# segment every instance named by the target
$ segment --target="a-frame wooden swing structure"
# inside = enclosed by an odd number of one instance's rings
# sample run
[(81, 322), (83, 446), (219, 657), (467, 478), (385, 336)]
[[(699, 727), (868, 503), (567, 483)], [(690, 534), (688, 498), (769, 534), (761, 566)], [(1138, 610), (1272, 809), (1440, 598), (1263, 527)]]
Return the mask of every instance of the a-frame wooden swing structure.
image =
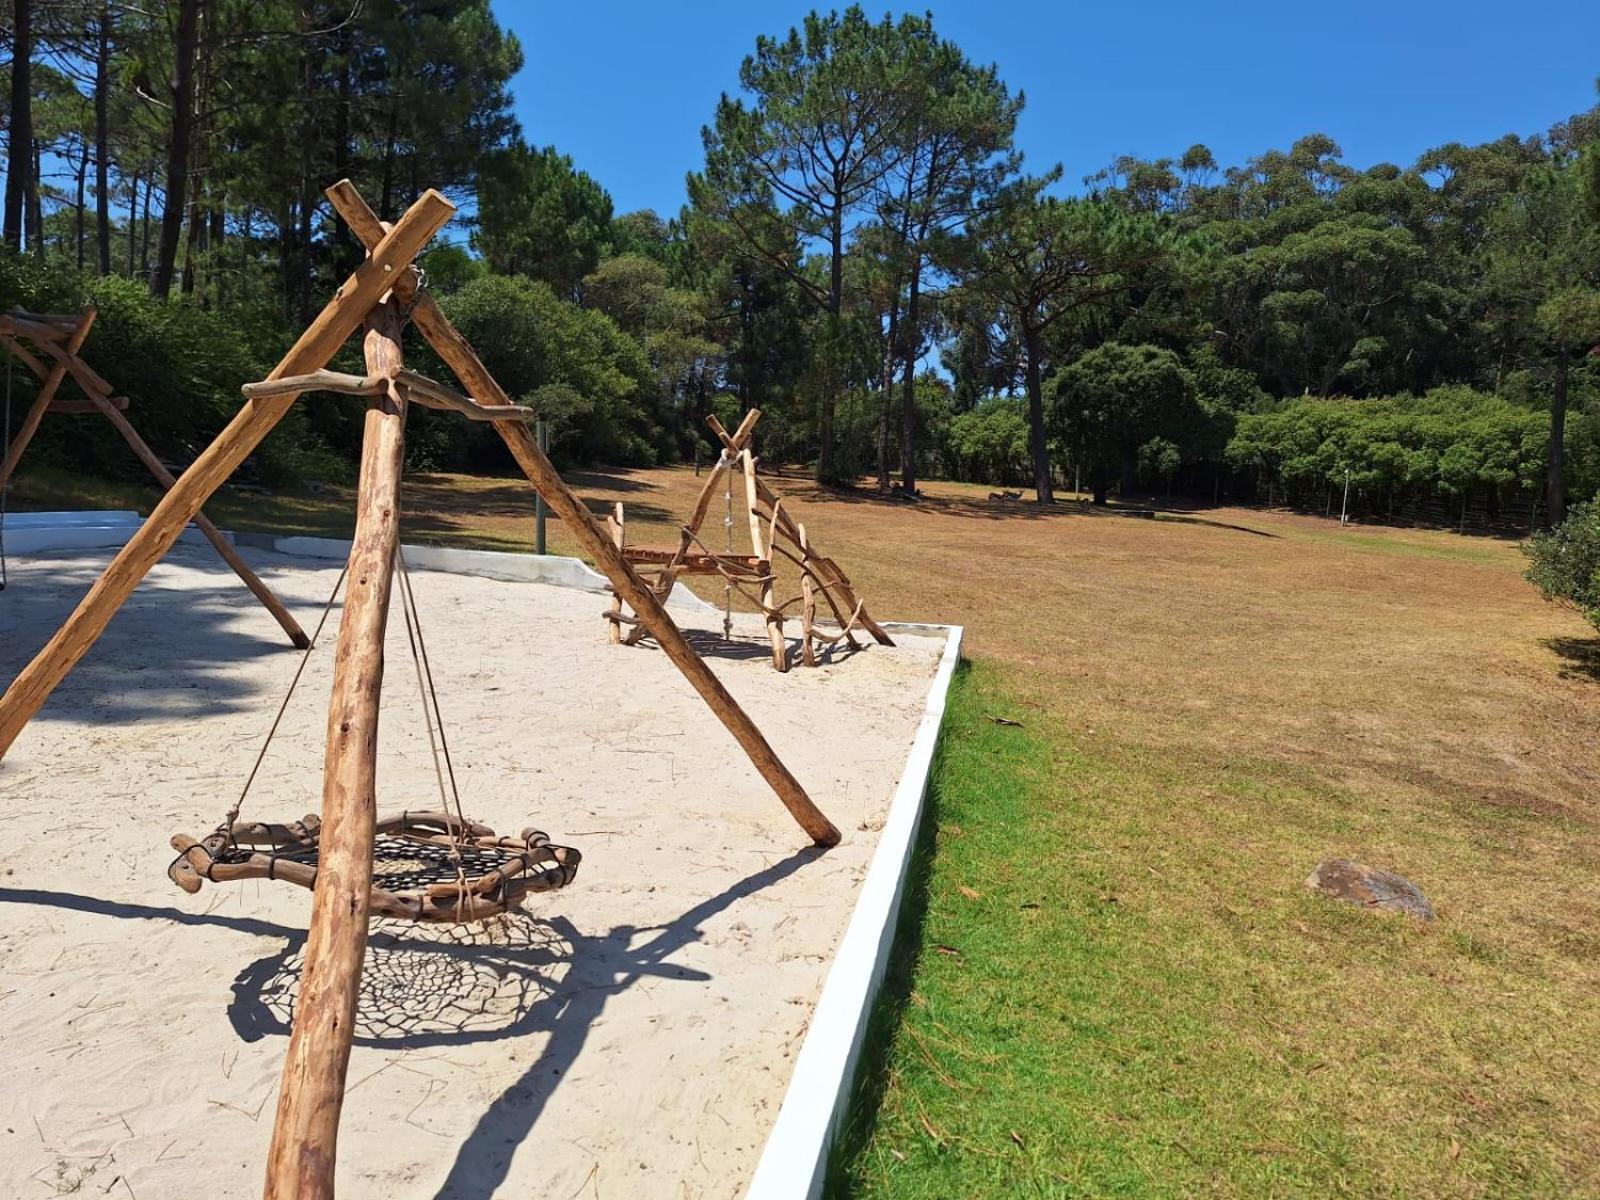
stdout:
[[(659, 547), (627, 545), (625, 505), (617, 501), (608, 517), (609, 534), (627, 562), (645, 575), (657, 599), (665, 603), (680, 576), (713, 575), (723, 578), (728, 609), (723, 634), (730, 633), (732, 597), (737, 591), (763, 615), (771, 645), (773, 668), (783, 673), (792, 665), (783, 628), (788, 610), (800, 605), (800, 660), (807, 666), (818, 665), (817, 648), (844, 641), (857, 650), (856, 629), (863, 629), (884, 645), (894, 645), (888, 633), (871, 616), (838, 563), (816, 551), (803, 524), (793, 520), (777, 490), (759, 475), (751, 441), (761, 410), (751, 409), (731, 435), (713, 414), (706, 422), (722, 444), (722, 452), (709, 471), (675, 546)], [(634, 646), (648, 631), (648, 625), (623, 611), (624, 597), (613, 587), (613, 601), (605, 616), (611, 624), (611, 641)], [(707, 543), (701, 533), (720, 487), (726, 499), (725, 546), (719, 549)], [(799, 574), (799, 594), (785, 600), (776, 599), (774, 565), (780, 557), (792, 564)], [(751, 552), (735, 553), (734, 474), (739, 474)], [(836, 625), (832, 630), (817, 623), (818, 597), (831, 609)]]
[[(80, 314), (36, 314), (16, 308), (0, 316), (0, 343), (14, 360), (28, 368), (40, 381), (39, 389), (6, 448), (0, 466), (0, 489), (5, 489), (46, 414), (100, 414), (115, 428), (138, 458), (165, 489), (177, 483), (170, 470), (150, 448), (124, 414), (128, 406), (128, 398), (114, 395), (111, 385), (82, 358), (81, 351), (98, 314), (91, 305)], [(288, 609), (242, 558), (232, 544), (202, 512), (197, 510), (192, 517), (194, 524), (285, 631), (296, 648), (307, 648), (307, 636)], [(78, 400), (58, 398), (57, 393), (69, 376), (85, 398)]]
[[(819, 845), (835, 845), (840, 835), (777, 756), (760, 731), (686, 640), (657, 597), (551, 465), (525, 422), (474, 352), (419, 283), (412, 261), (455, 211), (447, 199), (430, 189), (392, 226), (382, 224), (347, 180), (326, 194), (369, 253), (240, 411), (174, 485), (57, 632), (0, 699), (0, 756), (95, 641), (144, 575), (167, 551), (204, 502), (307, 390), (355, 379), (319, 374), (356, 328), (363, 328), (367, 374), (346, 389), (367, 396), (356, 516), (328, 717), (317, 872), (301, 984), (283, 1075), (266, 1173), (265, 1195), (271, 1199), (333, 1196), (337, 1133), (367, 935), (376, 819), (376, 748), (385, 633), (399, 543), (399, 493), (407, 406), (422, 395), (492, 421), (519, 466), (736, 740), (806, 833)], [(405, 375), (402, 330), (408, 317), (473, 399)]]

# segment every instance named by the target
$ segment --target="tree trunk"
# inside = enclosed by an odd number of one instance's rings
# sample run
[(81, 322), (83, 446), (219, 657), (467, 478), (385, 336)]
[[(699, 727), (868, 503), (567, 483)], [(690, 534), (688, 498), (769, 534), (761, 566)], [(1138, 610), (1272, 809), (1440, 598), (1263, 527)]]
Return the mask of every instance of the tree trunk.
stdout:
[(39, 184), (42, 174), (42, 148), (35, 138), (32, 153), (32, 169), (25, 181), (26, 187), (27, 232), (26, 237), (29, 253), (42, 258), (44, 251), (44, 236), (42, 214), (42, 203), (39, 188)]
[(836, 394), (842, 332), (841, 328), (843, 261), (843, 200), (836, 195), (830, 230), (831, 261), (828, 307), (827, 356), (821, 389), (817, 398), (818, 450), (816, 477), (821, 482), (836, 482), (835, 439)]
[(86, 141), (81, 146), (80, 159), (76, 175), (75, 222), (76, 265), (79, 272), (84, 268), (86, 251), (86, 186), (88, 166), (89, 147)]
[(890, 412), (893, 405), (897, 341), (899, 325), (899, 304), (897, 296), (890, 304), (888, 325), (882, 358), (881, 389), (882, 393), (879, 416), (877, 446), (878, 492), (883, 495), (890, 494), (892, 487), (889, 450), (890, 434)]
[(137, 247), (136, 220), (140, 183), (140, 176), (136, 173), (132, 178), (128, 215), (126, 226), (127, 240), (127, 275), (132, 279), (135, 275), (135, 258)]
[(98, 273), (103, 276), (111, 274), (111, 248), (109, 190), (109, 69), (111, 38), (111, 19), (110, 0), (103, 0), (97, 33), (94, 93), (94, 121), (97, 261)]
[(145, 189), (141, 222), (140, 241), (140, 274), (148, 278), (150, 270), (151, 205), (154, 183), (153, 174), (145, 179)]
[(1053, 503), (1053, 486), (1043, 411), (1041, 370), (1039, 358), (1038, 334), (1030, 331), (1023, 336), (1026, 361), (1025, 373), (1029, 412), (1030, 446), (1037, 502), (1042, 505)]
[(181, 290), (184, 295), (192, 295), (195, 289), (196, 277), (196, 258), (199, 232), (204, 221), (202, 213), (202, 190), (200, 173), (197, 169), (192, 174), (192, 180), (187, 223), (184, 241), (184, 257), (181, 275)]
[(194, 111), (194, 68), (198, 43), (199, 21), (203, 0), (180, 0), (175, 36), (170, 135), (166, 168), (165, 196), (158, 243), (156, 265), (150, 281), (151, 295), (165, 299), (170, 293), (175, 271), (186, 202), (189, 195), (188, 179)]
[(1547, 462), (1546, 497), (1549, 524), (1553, 527), (1562, 523), (1566, 517), (1566, 499), (1564, 473), (1564, 436), (1569, 395), (1570, 352), (1563, 346), (1557, 356), (1550, 420), (1550, 437)]
[(904, 374), (902, 388), (900, 431), (901, 439), (900, 453), (902, 490), (909, 499), (916, 495), (916, 429), (918, 416), (915, 392), (915, 377), (917, 354), (920, 341), (920, 288), (921, 258), (920, 251), (913, 251), (909, 288), (909, 295), (904, 337)]
[(3, 240), (14, 249), (22, 248), (25, 197), (27, 193), (27, 177), (33, 162), (31, 104), (32, 0), (14, 0), (12, 75), (10, 95), (10, 119), (3, 222)]

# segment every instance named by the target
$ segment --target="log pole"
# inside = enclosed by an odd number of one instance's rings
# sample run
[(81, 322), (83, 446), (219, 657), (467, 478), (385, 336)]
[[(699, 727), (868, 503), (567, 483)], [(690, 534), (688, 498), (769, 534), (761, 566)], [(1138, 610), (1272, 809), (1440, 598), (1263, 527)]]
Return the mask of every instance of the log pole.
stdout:
[[(319, 860), (299, 995), (279, 1093), (264, 1194), (267, 1200), (333, 1200), (338, 1128), (367, 937), (376, 814), (376, 759), (380, 694), (384, 670), (384, 642), (398, 543), (406, 402), (401, 389), (368, 399), (359, 478), (356, 523), (349, 563), (347, 592), (338, 639), (327, 731)], [(364, 347), (369, 374), (387, 373), (401, 366), (401, 320), (395, 300), (375, 306), (368, 320)]]
[[(642, 580), (586, 506), (563, 482), (524, 421), (496, 421), (494, 425), (522, 470), (662, 648), (737, 741), (802, 829), (819, 845), (832, 846), (840, 840), (839, 831), (815, 805), (758, 728), (688, 642), (650, 586)], [(417, 289), (415, 272), (403, 271), (394, 282), (395, 294), (412, 303), (411, 320), (470, 394), (485, 404), (510, 404), (510, 399), (428, 293)], [(373, 247), (383, 236), (383, 227), (349, 181), (341, 181), (326, 192), (337, 210), (362, 243)]]
[[(297, 398), (293, 394), (248, 402), (154, 508), (150, 516), (114, 558), (63, 625), (0, 697), (0, 757), (4, 756), (27, 723), (92, 646), (143, 577), (170, 548), (207, 498), (222, 484), (284, 416)], [(362, 322), (367, 313), (454, 212), (454, 206), (438, 192), (429, 189), (389, 232), (370, 241), (371, 254), (351, 275), (273, 371), (271, 378), (308, 373), (323, 367)]]
[[(33, 404), (25, 415), (10, 444), (4, 449), (4, 460), (0, 464), (0, 487), (4, 486), (16, 469), (24, 452), (31, 441), (67, 373), (66, 365), (57, 361), (44, 377)], [(89, 334), (97, 314), (96, 308), (87, 308), (67, 342), (66, 349), (69, 354), (76, 355)], [(18, 355), (25, 363), (29, 356)], [(34, 367), (42, 365), (33, 359)]]

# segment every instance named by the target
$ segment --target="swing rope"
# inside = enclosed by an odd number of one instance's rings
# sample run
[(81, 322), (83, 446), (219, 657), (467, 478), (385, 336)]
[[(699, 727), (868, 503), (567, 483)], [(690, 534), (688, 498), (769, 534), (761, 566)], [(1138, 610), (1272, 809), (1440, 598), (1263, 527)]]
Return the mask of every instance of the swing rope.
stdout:
[[(437, 692), (425, 643), (420, 616), (403, 550), (397, 546), (397, 573), (400, 585), (401, 605), (418, 686), (442, 806), (453, 813), (461, 823), (459, 838), (465, 839), (467, 823), (462, 806)], [(445, 788), (448, 775), (448, 794)]]
[(323, 608), (317, 624), (301, 657), (287, 689), (238, 798), (225, 817), (222, 829), (230, 845), (234, 843), (232, 831), (293, 696), (348, 574), (348, 563), (339, 574)]

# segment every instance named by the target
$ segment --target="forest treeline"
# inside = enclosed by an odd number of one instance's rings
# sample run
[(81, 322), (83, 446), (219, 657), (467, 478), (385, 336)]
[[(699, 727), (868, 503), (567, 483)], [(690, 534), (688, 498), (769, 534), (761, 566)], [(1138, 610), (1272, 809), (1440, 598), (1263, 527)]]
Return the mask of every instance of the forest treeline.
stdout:
[[(1332, 139), (1318, 133), (1230, 166), (1199, 144), (1157, 160), (1122, 158), (1072, 188), (1053, 165), (1025, 163), (1014, 142), (1023, 95), (938, 33), (931, 15), (811, 14), (799, 28), (759, 40), (703, 129), (705, 157), (679, 213), (616, 212), (605, 186), (556, 148), (527, 145), (512, 113), (510, 89), (522, 52), (482, 0), (16, 0), (6, 35), (6, 178), (0, 303), (61, 310), (92, 298), (103, 313), (86, 352), (138, 406), (140, 424), (168, 457), (191, 454), (238, 404), (238, 384), (262, 375), (360, 255), (321, 194), (328, 182), (350, 176), (387, 219), (431, 186), (462, 202), (462, 215), (423, 260), (427, 282), (508, 389), (550, 421), (563, 459), (651, 465), (709, 452), (703, 417), (760, 406), (764, 457), (809, 464), (823, 482), (871, 485), (909, 498), (930, 474), (1107, 496), (1120, 488), (1331, 507), (1336, 490), (1364, 514), (1551, 522), (1600, 483), (1600, 163), (1600, 107), (1480, 146), (1446, 142), (1411, 163), (1352, 168)], [(348, 473), (360, 427), (355, 405), (304, 405), (261, 453), (261, 472), (280, 484)], [(415, 468), (497, 470), (500, 451), (467, 424), (418, 413), (408, 449)], [(81, 469), (116, 471), (122, 459), (83, 422), (42, 434), (38, 454)]]

